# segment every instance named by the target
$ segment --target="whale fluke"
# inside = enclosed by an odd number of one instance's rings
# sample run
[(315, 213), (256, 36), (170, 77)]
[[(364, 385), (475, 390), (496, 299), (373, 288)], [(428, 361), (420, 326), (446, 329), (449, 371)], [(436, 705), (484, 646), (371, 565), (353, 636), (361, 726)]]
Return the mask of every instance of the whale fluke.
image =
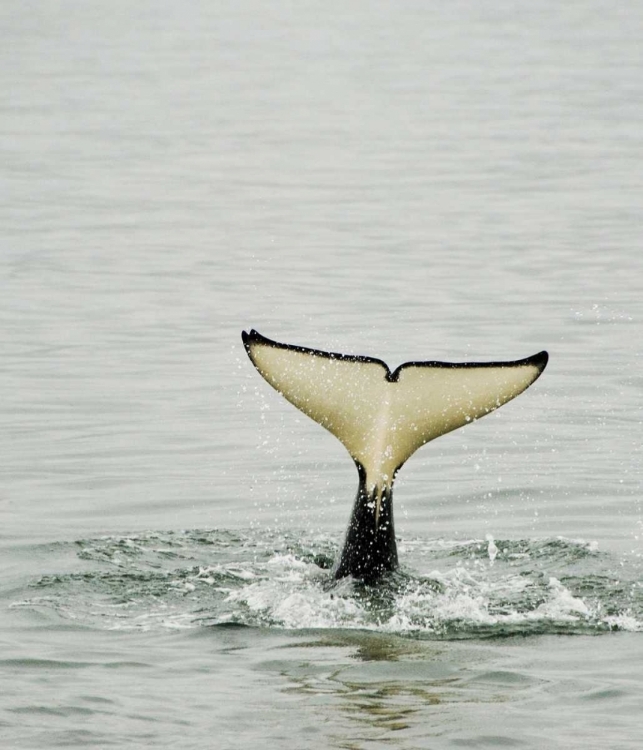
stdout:
[(340, 440), (356, 463), (360, 482), (342, 553), (333, 570), (336, 578), (350, 575), (371, 582), (385, 572), (398, 566), (393, 522), (392, 489), (396, 473), (417, 449), (431, 440), (488, 414), (521, 393), (539, 377), (549, 360), (545, 350), (529, 358), (509, 362), (455, 363), (433, 361), (404, 363), (393, 371), (381, 360), (370, 357), (338, 354), (275, 342), (252, 330), (241, 334), (248, 356), (264, 379), (296, 407), (323, 426)]

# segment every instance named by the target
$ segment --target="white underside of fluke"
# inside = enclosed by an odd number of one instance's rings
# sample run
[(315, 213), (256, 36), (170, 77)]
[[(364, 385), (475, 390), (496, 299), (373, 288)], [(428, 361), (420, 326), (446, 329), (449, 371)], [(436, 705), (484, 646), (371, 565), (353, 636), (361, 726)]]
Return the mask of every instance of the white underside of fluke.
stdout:
[(480, 418), (517, 396), (536, 380), (547, 363), (547, 354), (543, 352), (531, 358), (514, 362), (463, 364), (431, 362), (407, 363), (392, 373), (384, 363), (375, 359), (334, 354), (280, 344), (252, 331), (244, 336), (244, 343), (251, 359), (262, 376), (289, 401), (336, 436), (365, 471), (368, 491), (392, 485), (395, 472), (419, 447), (439, 436)]

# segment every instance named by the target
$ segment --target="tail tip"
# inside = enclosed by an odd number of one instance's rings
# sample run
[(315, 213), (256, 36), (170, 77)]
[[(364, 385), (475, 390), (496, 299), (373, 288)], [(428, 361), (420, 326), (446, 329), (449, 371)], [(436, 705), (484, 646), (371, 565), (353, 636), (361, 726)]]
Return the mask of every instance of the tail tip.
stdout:
[(260, 337), (259, 333), (255, 329), (250, 329), (248, 332), (242, 329), (241, 336), (242, 340), (245, 346), (248, 346), (254, 340)]
[(544, 350), (534, 355), (531, 359), (532, 364), (536, 366), (541, 373), (545, 368), (549, 360), (549, 356), (548, 351)]

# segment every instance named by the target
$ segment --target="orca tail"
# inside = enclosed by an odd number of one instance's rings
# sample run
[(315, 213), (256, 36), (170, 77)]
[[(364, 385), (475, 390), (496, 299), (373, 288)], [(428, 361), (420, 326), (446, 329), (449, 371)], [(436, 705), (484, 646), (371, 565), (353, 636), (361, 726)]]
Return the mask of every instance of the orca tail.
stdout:
[(346, 448), (358, 467), (360, 483), (342, 554), (334, 570), (336, 577), (350, 575), (367, 580), (396, 567), (397, 559), (393, 526), (392, 489), (396, 473), (419, 447), (441, 435), (477, 420), (519, 395), (539, 377), (549, 360), (545, 351), (524, 359), (504, 362), (458, 363), (431, 361), (405, 363), (393, 371), (381, 360), (369, 357), (339, 354), (279, 343), (252, 331), (242, 333), (242, 339), (249, 357), (263, 378), (290, 402), (337, 437)]

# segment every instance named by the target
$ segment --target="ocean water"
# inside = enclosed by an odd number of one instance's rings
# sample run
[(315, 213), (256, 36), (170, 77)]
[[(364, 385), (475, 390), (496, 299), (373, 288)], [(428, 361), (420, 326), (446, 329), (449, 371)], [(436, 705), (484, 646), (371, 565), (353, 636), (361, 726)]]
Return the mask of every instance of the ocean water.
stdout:
[[(350, 750), (441, 748), (640, 748), (643, 741), (643, 255), (643, 80), (640, 63), (641, 7), (634, 3), (372, 3), (92, 2), (34, 0), (0, 7), (0, 193), (0, 745), (4, 748), (339, 748)], [(328, 578), (358, 486), (354, 466), (339, 442), (272, 392), (247, 360), (239, 335), (251, 326), (277, 341), (382, 358), (392, 367), (409, 360), (477, 361), (521, 358), (547, 348), (550, 364), (532, 389), (494, 414), (423, 447), (400, 472), (394, 493), (401, 570), (377, 588)]]

